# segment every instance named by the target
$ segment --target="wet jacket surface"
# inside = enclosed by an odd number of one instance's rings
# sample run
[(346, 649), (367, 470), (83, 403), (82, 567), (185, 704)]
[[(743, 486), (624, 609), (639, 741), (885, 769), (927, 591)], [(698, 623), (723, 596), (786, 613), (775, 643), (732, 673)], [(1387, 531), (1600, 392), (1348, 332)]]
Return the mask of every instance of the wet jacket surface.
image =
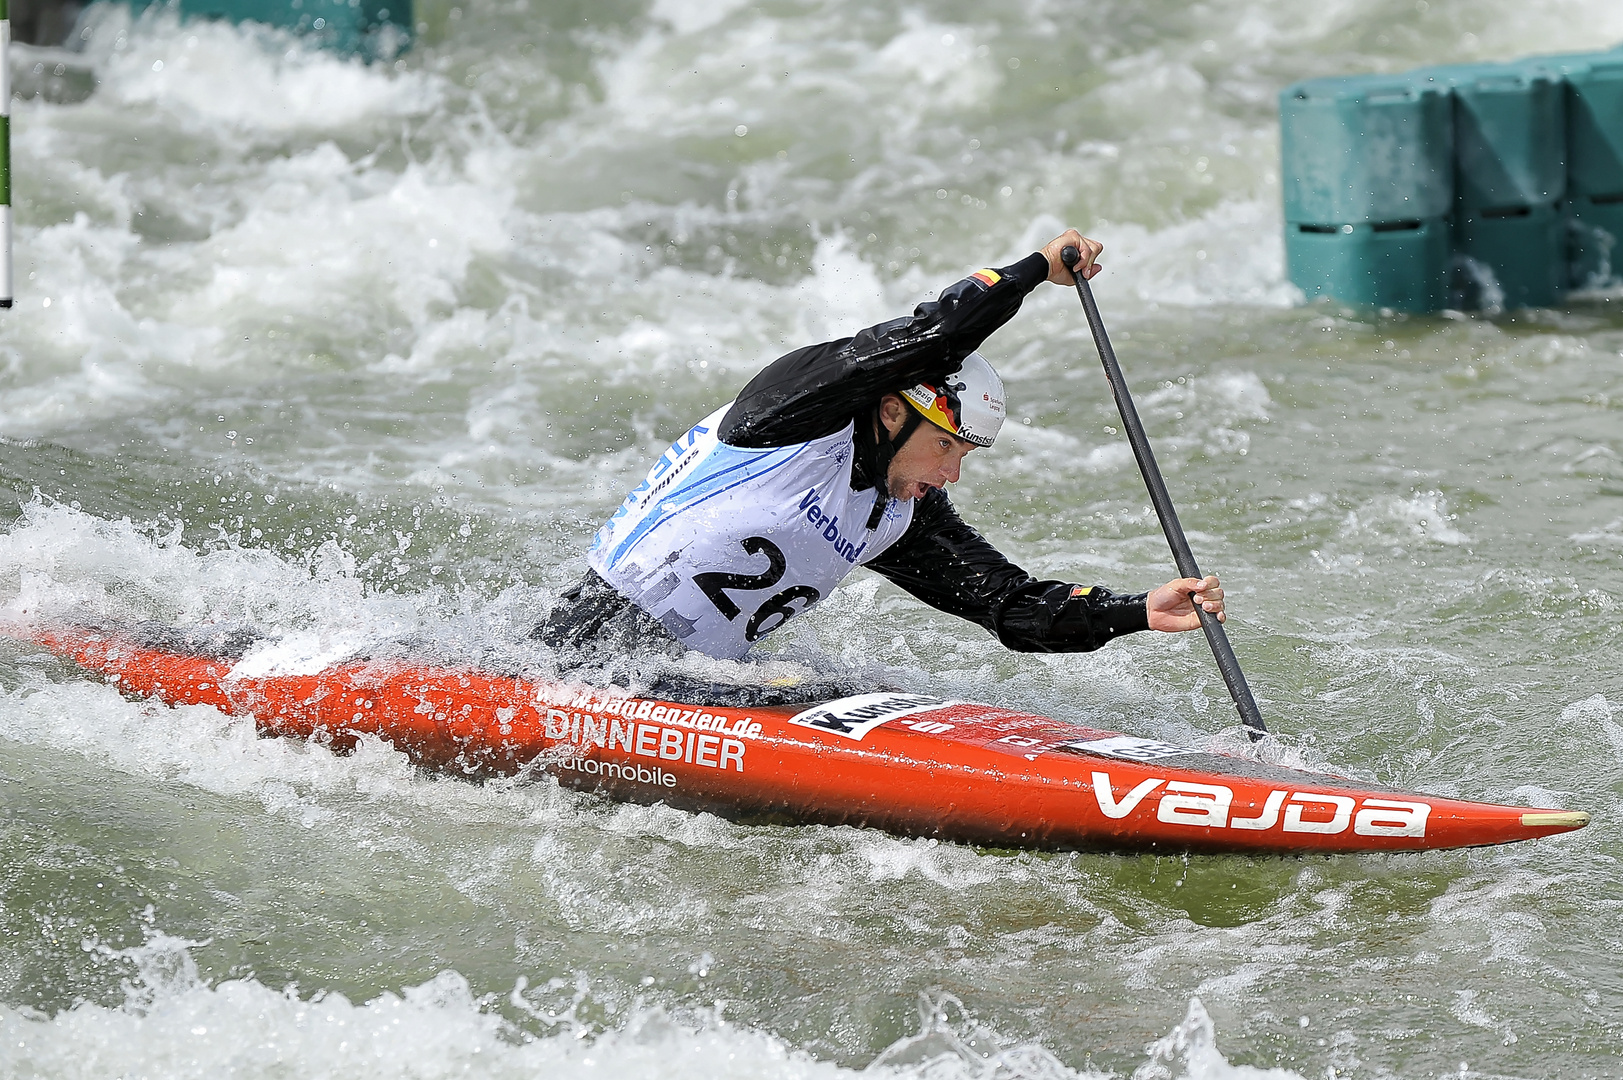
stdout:
[[(1040, 252), (1009, 266), (973, 275), (944, 290), (937, 300), (919, 305), (912, 316), (888, 321), (846, 338), (801, 348), (774, 361), (747, 384), (723, 419), (718, 433), (722, 443), (747, 448), (786, 446), (828, 436), (855, 422), (858, 431), (851, 485), (856, 490), (875, 487), (878, 448), (872, 434), (878, 398), (922, 382), (940, 382), (1018, 310), (1026, 295), (1047, 278), (1050, 264)], [(1011, 650), (1034, 652), (1092, 651), (1121, 635), (1147, 629), (1145, 594), (1117, 595), (1102, 587), (1036, 579), (1008, 560), (958, 514), (943, 490), (933, 490), (920, 500), (904, 536), (867, 565), (925, 603), (983, 626)]]

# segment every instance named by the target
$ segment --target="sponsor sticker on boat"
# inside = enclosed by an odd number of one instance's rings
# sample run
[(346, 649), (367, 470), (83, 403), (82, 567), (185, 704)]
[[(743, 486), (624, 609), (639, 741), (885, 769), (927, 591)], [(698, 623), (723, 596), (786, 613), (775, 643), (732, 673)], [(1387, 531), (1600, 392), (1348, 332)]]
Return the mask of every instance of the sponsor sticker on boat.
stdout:
[(1402, 800), (1318, 791), (1271, 790), (1258, 801), (1265, 789), (1153, 777), (1143, 778), (1134, 787), (1117, 786), (1107, 771), (1092, 771), (1091, 780), (1099, 810), (1107, 819), (1130, 819), (1141, 806), (1155, 808), (1155, 818), (1161, 823), (1209, 829), (1264, 831), (1278, 829), (1281, 833), (1339, 835), (1350, 829), (1357, 836), (1424, 838), (1432, 805), (1420, 800)]
[(1150, 761), (1164, 758), (1199, 753), (1194, 750), (1154, 740), (1122, 735), (1097, 740), (1063, 743), (1057, 748), (1137, 761)]
[(791, 718), (789, 723), (830, 732), (860, 741), (874, 728), (890, 720), (949, 707), (960, 702), (904, 693), (875, 693), (837, 699), (804, 711)]

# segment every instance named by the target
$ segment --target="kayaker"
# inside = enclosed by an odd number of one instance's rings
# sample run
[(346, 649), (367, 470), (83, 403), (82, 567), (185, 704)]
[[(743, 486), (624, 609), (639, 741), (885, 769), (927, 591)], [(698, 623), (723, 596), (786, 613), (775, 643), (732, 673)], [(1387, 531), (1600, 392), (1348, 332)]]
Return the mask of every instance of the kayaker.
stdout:
[(1176, 579), (1146, 594), (1118, 595), (1105, 588), (1034, 578), (1004, 557), (956, 512), (946, 493), (968, 452), (992, 445), (1005, 416), (1002, 380), (976, 350), (1042, 281), (1073, 285), (1060, 251), (1075, 245), (1084, 275), (1094, 277), (1102, 245), (1071, 229), (1025, 259), (1003, 268), (977, 270), (907, 316), (863, 330), (855, 336), (797, 349), (766, 366), (738, 395), (675, 441), (597, 534), (588, 552), (589, 574), (563, 596), (535, 635), (567, 656), (607, 656), (655, 645), (675, 653), (689, 648), (724, 660), (740, 658), (758, 641), (821, 601), (858, 564), (876, 571), (934, 608), (979, 623), (1013, 651), (1088, 652), (1119, 636), (1148, 629), (1176, 633), (1200, 626), (1194, 603), (1224, 618), (1223, 592), (1217, 577)]

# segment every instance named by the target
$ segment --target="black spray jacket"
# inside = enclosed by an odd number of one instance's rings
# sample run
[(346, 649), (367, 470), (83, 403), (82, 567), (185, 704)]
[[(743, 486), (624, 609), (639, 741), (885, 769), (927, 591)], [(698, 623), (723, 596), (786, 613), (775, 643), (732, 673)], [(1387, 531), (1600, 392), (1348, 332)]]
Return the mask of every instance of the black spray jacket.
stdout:
[[(798, 349), (773, 362), (748, 383), (724, 418), (718, 435), (725, 444), (748, 448), (784, 446), (829, 436), (854, 420), (860, 430), (874, 422), (877, 399), (922, 381), (937, 382), (959, 367), (963, 359), (1016, 313), (1026, 295), (1048, 277), (1049, 263), (1039, 252), (1015, 264), (963, 280), (944, 290), (938, 300), (919, 305), (912, 316), (888, 321), (846, 338)], [(932, 490), (920, 501), (905, 536), (867, 565), (932, 607), (981, 624), (1011, 650), (1034, 652), (1090, 651), (1121, 635), (1147, 629), (1145, 594), (1118, 596), (1103, 588), (1036, 579), (1009, 561), (958, 515), (944, 491)], [(875, 446), (859, 437), (852, 486), (858, 490), (875, 485)]]

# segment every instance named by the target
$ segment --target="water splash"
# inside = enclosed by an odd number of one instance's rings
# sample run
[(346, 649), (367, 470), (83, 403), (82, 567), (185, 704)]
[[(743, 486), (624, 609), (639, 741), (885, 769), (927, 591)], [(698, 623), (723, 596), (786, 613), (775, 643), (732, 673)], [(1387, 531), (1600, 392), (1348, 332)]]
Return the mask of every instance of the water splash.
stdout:
[[(373, 1077), (518, 1076), (728, 1077), (794, 1080), (871, 1076), (908, 1080), (1103, 1080), (1111, 1074), (1069, 1068), (1038, 1042), (1015, 1042), (980, 1021), (953, 995), (935, 990), (919, 997), (919, 1032), (894, 1041), (859, 1071), (817, 1061), (767, 1033), (736, 1026), (723, 1018), (724, 1004), (692, 1009), (602, 998), (584, 977), (552, 980), (533, 991), (521, 977), (505, 1000), (530, 1026), (503, 1019), (500, 995), (477, 996), (463, 976), (449, 969), (420, 984), (358, 1004), (327, 990), (304, 996), (292, 985), (278, 993), (250, 977), (210, 984), (199, 976), (191, 951), (208, 946), (150, 929), (144, 944), (119, 951), (93, 945), (113, 966), (132, 969), (120, 1007), (82, 1003), (49, 1017), (0, 1006), (0, 1069), (13, 1076), (90, 1076), (141, 1068), (181, 1080), (219, 1076), (341, 1075), (366, 1080)], [(1185, 1022), (1148, 1048), (1149, 1059), (1133, 1073), (1134, 1080), (1295, 1080), (1297, 1073), (1231, 1066), (1217, 1050), (1212, 1022), (1196, 999)], [(563, 991), (571, 996), (567, 1007), (557, 1012), (533, 1000)], [(593, 1008), (606, 1023), (583, 1016)]]
[(1299, 1074), (1283, 1069), (1265, 1069), (1231, 1065), (1217, 1048), (1215, 1025), (1199, 998), (1190, 999), (1187, 1016), (1174, 1030), (1148, 1048), (1149, 1060), (1133, 1071), (1132, 1080), (1299, 1080)]

